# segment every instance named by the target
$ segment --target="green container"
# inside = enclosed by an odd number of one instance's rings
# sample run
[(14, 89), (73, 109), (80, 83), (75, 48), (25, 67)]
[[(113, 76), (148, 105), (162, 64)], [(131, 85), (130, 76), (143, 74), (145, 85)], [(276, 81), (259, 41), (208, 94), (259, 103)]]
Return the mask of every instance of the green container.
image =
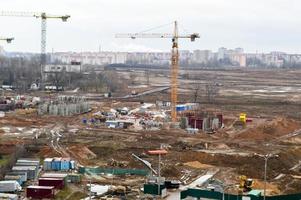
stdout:
[(81, 181), (81, 175), (79, 174), (69, 174), (68, 177), (68, 181), (72, 183), (80, 183)]
[[(144, 184), (144, 194), (158, 195), (158, 186), (157, 184)], [(166, 188), (165, 185), (161, 185), (160, 188), (160, 193), (159, 195), (162, 195), (162, 190), (164, 190)]]

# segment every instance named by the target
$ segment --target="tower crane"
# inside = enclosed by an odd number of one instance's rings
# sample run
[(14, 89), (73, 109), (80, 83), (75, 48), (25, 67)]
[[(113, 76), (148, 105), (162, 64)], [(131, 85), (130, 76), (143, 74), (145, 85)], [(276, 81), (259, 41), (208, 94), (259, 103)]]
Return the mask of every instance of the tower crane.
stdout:
[(3, 40), (7, 42), (7, 43), (11, 43), (13, 39), (14, 41), (14, 38), (1, 37), (0, 35), (0, 40)]
[(176, 122), (177, 120), (177, 114), (176, 110), (177, 98), (178, 78), (179, 62), (179, 54), (178, 39), (183, 38), (187, 38), (191, 40), (192, 42), (196, 40), (195, 39), (200, 37), (198, 33), (196, 33), (181, 35), (178, 32), (178, 24), (176, 20), (174, 23), (174, 29), (172, 34), (170, 33), (138, 33), (130, 34), (132, 33), (120, 34), (116, 34), (115, 37), (118, 38), (129, 38), (133, 39), (140, 38), (171, 38), (172, 40), (172, 49), (171, 54), (172, 52), (171, 61), (171, 110), (171, 114), (172, 122)]
[(29, 17), (40, 18), (41, 20), (41, 81), (43, 81), (44, 77), (44, 73), (43, 73), (45, 65), (46, 65), (46, 47), (47, 19), (60, 19), (64, 22), (66, 22), (69, 17), (70, 19), (70, 15), (54, 15), (48, 14), (44, 12), (18, 12), (4, 11), (0, 11), (0, 16), (22, 17)]

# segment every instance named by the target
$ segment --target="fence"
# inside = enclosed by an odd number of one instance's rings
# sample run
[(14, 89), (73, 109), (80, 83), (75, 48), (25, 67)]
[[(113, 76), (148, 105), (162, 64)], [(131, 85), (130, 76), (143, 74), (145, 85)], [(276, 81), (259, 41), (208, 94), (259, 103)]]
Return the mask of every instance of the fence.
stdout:
[(92, 174), (100, 174), (104, 173), (105, 174), (122, 175), (134, 175), (145, 176), (149, 174), (150, 173), (146, 170), (135, 169), (131, 169), (109, 168), (90, 168), (80, 167), (79, 170), (80, 173), (85, 174), (83, 173)]
[[(204, 198), (216, 200), (222, 200), (223, 198), (223, 194), (219, 192), (205, 190), (195, 189), (188, 189), (186, 190), (181, 192), (181, 199), (184, 199), (188, 197), (194, 197), (200, 199), (200, 198)], [(282, 195), (276, 196), (268, 196), (267, 195), (266, 200), (301, 200), (301, 193), (297, 193), (299, 194)], [(225, 196), (224, 200), (263, 200), (263, 198), (261, 195), (260, 197), (254, 196), (245, 196), (239, 195), (225, 194)]]

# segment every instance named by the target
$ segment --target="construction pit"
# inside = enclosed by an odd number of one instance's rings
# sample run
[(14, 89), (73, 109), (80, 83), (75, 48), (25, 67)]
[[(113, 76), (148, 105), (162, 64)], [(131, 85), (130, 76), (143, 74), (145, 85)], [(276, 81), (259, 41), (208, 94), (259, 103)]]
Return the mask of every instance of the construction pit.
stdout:
[[(204, 102), (200, 109), (223, 113), (223, 127), (210, 134), (200, 130), (197, 134), (190, 134), (184, 129), (169, 127), (166, 119), (159, 120), (162, 125), (154, 128), (147, 128), (134, 119), (132, 124), (126, 127), (110, 127), (101, 119), (97, 122), (90, 120), (95, 118), (95, 113), (109, 112), (113, 109), (126, 108), (130, 111), (139, 109), (143, 105), (151, 104), (154, 106), (146, 106), (144, 111), (155, 112), (168, 118), (168, 112), (164, 112), (156, 106), (155, 97), (168, 98), (169, 91), (161, 91), (157, 93), (152, 93), (138, 98), (121, 99), (89, 100), (92, 109), (88, 112), (65, 116), (38, 115), (38, 112), (22, 113), (17, 110), (6, 113), (4, 117), (0, 118), (0, 146), (2, 158), (6, 158), (23, 146), (26, 150), (23, 154), (28, 157), (42, 158), (51, 157), (72, 157), (80, 166), (89, 167), (132, 169), (139, 169), (148, 170), (144, 165), (131, 155), (134, 154), (150, 162), (156, 170), (159, 158), (147, 154), (149, 150), (157, 149), (162, 145), (168, 151), (167, 155), (162, 156), (161, 165), (161, 175), (170, 180), (179, 180), (184, 185), (188, 185), (200, 176), (207, 174), (213, 174), (213, 178), (221, 181), (227, 185), (238, 184), (240, 174), (254, 179), (254, 189), (262, 190), (264, 183), (264, 159), (256, 155), (270, 153), (279, 155), (278, 159), (273, 157), (268, 160), (267, 174), (267, 194), (271, 195), (296, 193), (301, 191), (301, 123), (298, 117), (300, 111), (292, 112), (299, 105), (295, 98), (293, 103), (281, 101), (273, 96), (254, 98), (243, 97), (238, 100), (236, 96), (222, 95), (229, 90), (227, 85), (226, 89), (220, 88), (219, 94), (214, 103)], [(89, 181), (103, 185), (128, 186), (138, 190), (145, 183), (146, 177), (136, 176), (113, 176), (86, 174), (81, 185), (72, 186), (73, 193), (77, 190), (84, 192), (85, 184)], [(244, 128), (235, 126), (235, 122), (239, 119), (240, 112), (245, 112), (252, 120)], [(256, 79), (262, 72), (256, 73), (252, 71), (246, 79), (236, 80), (236, 82)], [(187, 91), (183, 90), (180, 100), (189, 98)], [(223, 79), (234, 77), (232, 72), (225, 72)], [(228, 188), (227, 192), (237, 194), (237, 188)], [(118, 116), (125, 123), (129, 114)], [(137, 116), (145, 120), (148, 116), (141, 116)], [(215, 72), (205, 71), (204, 73), (217, 73)], [(279, 77), (285, 75), (275, 74)], [(186, 82), (190, 80), (180, 80)], [(142, 99), (145, 103), (141, 104)], [(227, 84), (226, 80), (223, 85)]]

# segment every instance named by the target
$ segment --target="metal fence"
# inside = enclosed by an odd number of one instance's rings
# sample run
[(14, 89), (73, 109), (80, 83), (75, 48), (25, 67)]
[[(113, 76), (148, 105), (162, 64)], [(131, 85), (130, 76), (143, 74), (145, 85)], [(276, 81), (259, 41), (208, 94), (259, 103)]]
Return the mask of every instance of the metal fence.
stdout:
[(80, 167), (79, 170), (80, 173), (85, 174), (83, 173), (92, 174), (100, 174), (104, 173), (105, 174), (122, 175), (133, 175), (146, 176), (150, 173), (146, 170), (136, 169), (129, 169), (111, 168), (90, 168)]
[[(188, 197), (194, 197), (199, 199), (203, 198), (215, 200), (223, 200), (223, 194), (219, 192), (205, 190), (195, 189), (188, 189), (186, 190), (181, 192), (181, 199), (184, 199)], [(260, 197), (254, 196), (245, 196), (239, 195), (225, 194), (224, 199), (225, 200), (263, 200), (263, 198), (261, 195)], [(301, 200), (301, 193), (297, 193), (299, 194), (282, 195), (276, 196), (268, 196), (267, 195), (266, 200)]]

